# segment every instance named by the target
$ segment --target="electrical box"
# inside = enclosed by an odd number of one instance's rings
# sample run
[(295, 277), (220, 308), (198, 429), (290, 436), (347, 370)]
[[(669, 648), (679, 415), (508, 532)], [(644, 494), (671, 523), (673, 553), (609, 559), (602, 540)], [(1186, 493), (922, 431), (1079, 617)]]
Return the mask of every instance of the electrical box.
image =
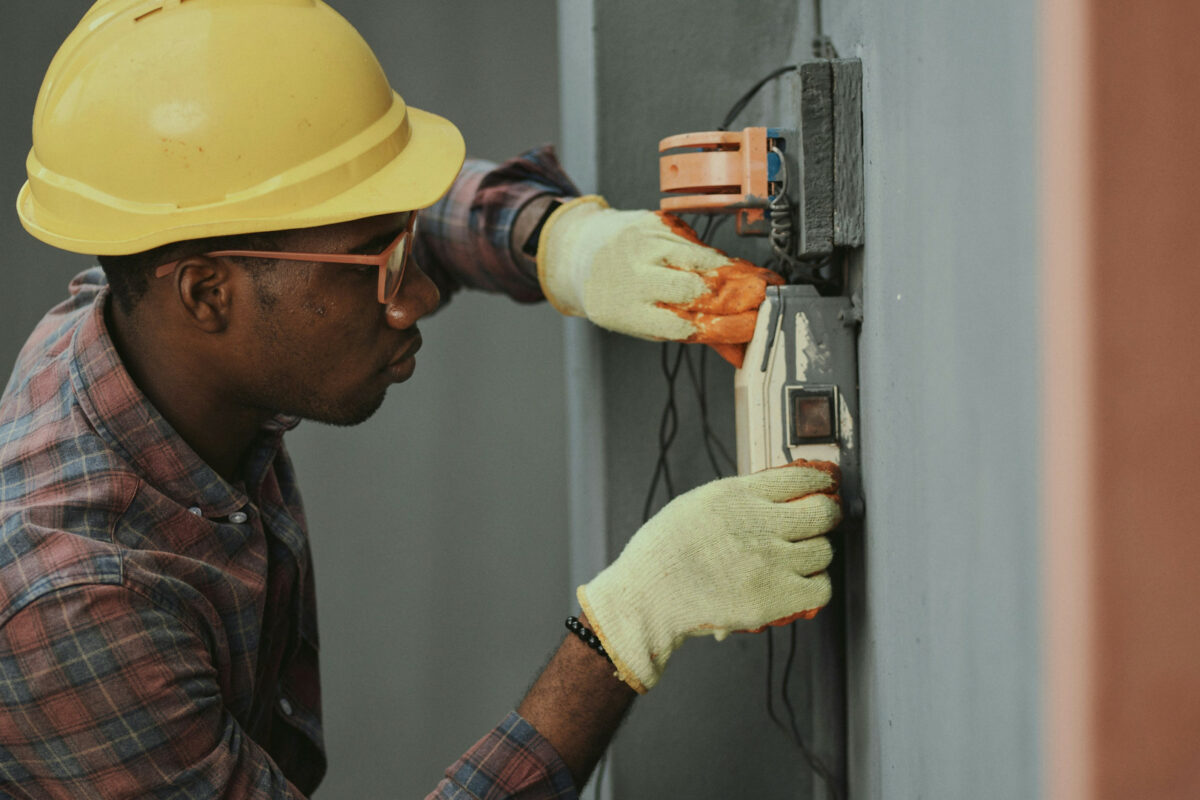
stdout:
[(841, 493), (845, 509), (852, 514), (860, 511), (858, 418), (857, 311), (852, 300), (843, 296), (823, 297), (810, 285), (769, 286), (743, 365), (734, 377), (738, 474), (748, 474), (801, 459), (836, 462), (842, 470)]
[(736, 419), (739, 473), (746, 474), (802, 459), (832, 461), (842, 468), (841, 496), (847, 513), (862, 514), (856, 422), (858, 415), (857, 352), (856, 343), (860, 309), (844, 293), (846, 284), (835, 255), (864, 244), (862, 155), (861, 62), (856, 59), (819, 59), (796, 66), (795, 127), (751, 127), (738, 131), (695, 132), (669, 137), (660, 141), (660, 209), (675, 213), (734, 214), (740, 236), (770, 236), (775, 268), (791, 280), (789, 285), (769, 288), (742, 366), (735, 375)]
[(739, 236), (771, 236), (778, 255), (799, 260), (826, 257), (839, 247), (858, 247), (864, 243), (861, 96), (863, 88), (860, 59), (821, 59), (798, 65), (797, 127), (752, 127), (737, 131), (710, 131), (681, 134), (660, 140), (660, 209), (672, 213), (735, 214)]

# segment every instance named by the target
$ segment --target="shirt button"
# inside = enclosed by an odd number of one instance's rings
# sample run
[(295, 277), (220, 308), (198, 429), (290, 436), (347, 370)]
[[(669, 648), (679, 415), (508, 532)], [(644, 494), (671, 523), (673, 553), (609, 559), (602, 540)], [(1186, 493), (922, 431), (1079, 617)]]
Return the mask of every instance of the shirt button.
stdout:
[(281, 698), (279, 701), (279, 707), (283, 714), (287, 716), (291, 716), (293, 712), (293, 707), (287, 698)]
[(197, 517), (202, 517), (202, 510), (198, 507), (192, 507), (188, 508), (188, 512)]
[(230, 515), (229, 519), (232, 524), (243, 524), (249, 519), (246, 513), (239, 511)]

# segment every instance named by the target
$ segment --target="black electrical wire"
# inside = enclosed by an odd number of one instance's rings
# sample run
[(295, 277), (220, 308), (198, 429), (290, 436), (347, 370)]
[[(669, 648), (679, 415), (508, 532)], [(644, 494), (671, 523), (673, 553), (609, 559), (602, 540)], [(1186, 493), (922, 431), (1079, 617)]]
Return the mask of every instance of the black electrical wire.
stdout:
[(838, 54), (832, 43), (831, 39), (825, 34), (823, 25), (822, 0), (813, 0), (814, 20), (815, 35), (813, 41), (813, 54), (815, 58), (824, 59), (838, 58)]
[(693, 366), (690, 350), (685, 357), (685, 362), (694, 387), (700, 413), (702, 434), (705, 450), (714, 474), (718, 479), (725, 476), (717, 462), (710, 436), (710, 429), (707, 416), (707, 394), (701, 380)]
[[(799, 65), (787, 65), (773, 71), (753, 85), (747, 92), (736, 101), (727, 113), (718, 130), (725, 131), (742, 112), (757, 93), (768, 83), (784, 74), (797, 70)], [(814, 41), (814, 56), (818, 58), (827, 58), (836, 57), (836, 53), (829, 38), (824, 34), (821, 0), (813, 0), (815, 34)]]
[(707, 443), (715, 447), (731, 471), (736, 471), (737, 465), (735, 458), (731, 455), (728, 448), (723, 441), (712, 428), (708, 421), (707, 414), (707, 363), (710, 353), (708, 348), (703, 348), (700, 355), (700, 384), (702, 388), (702, 398), (704, 402), (704, 416), (702, 421)]
[(789, 689), (790, 680), (796, 654), (797, 632), (794, 623), (789, 628), (789, 652), (784, 666), (781, 690), (781, 698), (788, 715), (791, 732), (797, 743), (804, 752), (806, 757), (809, 757), (808, 749), (800, 740), (795, 712), (790, 700)]
[[(722, 455), (731, 470), (736, 470), (736, 461), (730, 457), (728, 449), (713, 429), (708, 418), (706, 367), (708, 352), (708, 347), (701, 349), (699, 375), (693, 364), (690, 350), (686, 356), (686, 364), (695, 392), (699, 408), (703, 443), (715, 476), (719, 478), (724, 477), (725, 473), (718, 464), (716, 456), (717, 452)], [(711, 238), (720, 227), (729, 218), (724, 216), (709, 215), (703, 232), (698, 235), (702, 242), (711, 245)]]
[[(682, 365), (686, 364), (693, 383), (697, 388), (706, 447), (711, 451), (713, 439), (725, 457), (732, 464), (728, 451), (713, 432), (707, 416), (707, 396), (697, 384), (690, 352), (683, 343), (675, 345), (676, 351), (672, 359), (670, 343), (663, 343), (660, 350), (661, 368), (667, 383), (667, 397), (660, 420), (658, 439), (659, 452), (643, 508), (643, 523), (649, 520), (660, 481), (665, 488), (668, 502), (677, 495), (669, 466), (669, 452), (678, 432), (678, 408), (676, 402), (676, 381)], [(708, 215), (702, 234), (697, 234), (701, 240), (707, 242), (722, 221)], [(713, 456), (714, 469), (719, 477), (723, 476)]]
[(685, 364), (694, 389), (700, 413), (702, 438), (706, 453), (715, 476), (719, 478), (724, 477), (726, 473), (718, 462), (718, 454), (722, 457), (731, 471), (736, 470), (736, 462), (730, 455), (728, 450), (709, 422), (707, 395), (707, 371), (706, 367), (709, 349), (706, 347), (701, 349), (699, 356), (699, 368), (694, 367), (691, 350), (685, 354)]
[(668, 454), (678, 431), (678, 410), (676, 404), (675, 382), (681, 367), (685, 345), (679, 343), (672, 363), (670, 355), (670, 343), (663, 343), (661, 347), (661, 368), (667, 382), (667, 399), (661, 416), (658, 437), (659, 454), (644, 504), (643, 511), (643, 523), (649, 520), (652, 512), (654, 498), (661, 480), (666, 490), (668, 502), (675, 497), (674, 485), (671, 477)]
[(784, 735), (791, 739), (804, 757), (813, 771), (824, 783), (830, 798), (840, 800), (840, 793), (835, 779), (824, 763), (809, 749), (800, 733), (788, 691), (791, 673), (796, 654), (797, 634), (795, 622), (789, 625), (790, 635), (789, 653), (785, 664), (782, 690), (781, 695), (788, 714), (788, 721), (787, 725), (776, 715), (773, 702), (774, 628), (769, 626), (766, 632), (767, 650), (766, 708), (769, 718)]
[(769, 626), (766, 632), (767, 644), (767, 658), (766, 705), (768, 716), (780, 731), (792, 741), (808, 763), (810, 767), (825, 785), (829, 796), (835, 800), (840, 800), (840, 794), (836, 780), (822, 760), (811, 751), (800, 733), (795, 712), (790, 699), (789, 689), (790, 679), (796, 655), (797, 637), (796, 625), (793, 623), (789, 625), (790, 633), (789, 650), (783, 671), (784, 675), (781, 690), (781, 695), (788, 717), (787, 725), (776, 715), (773, 702), (774, 628)]
[(841, 800), (838, 785), (828, 768), (805, 743), (796, 719), (796, 709), (792, 709), (792, 699), (788, 691), (788, 685), (791, 681), (792, 667), (796, 660), (796, 625), (793, 621), (789, 627), (792, 634), (787, 649), (787, 660), (784, 665), (784, 684), (781, 688), (781, 695), (787, 714), (787, 725), (775, 714), (774, 693), (775, 641), (775, 627), (767, 627), (767, 716), (796, 747), (814, 772), (826, 786), (830, 797), (834, 800)]
[(768, 627), (766, 632), (767, 650), (766, 708), (769, 717), (776, 726), (787, 735), (791, 734), (789, 729), (785, 727), (783, 722), (776, 716), (773, 702), (774, 694), (773, 675), (774, 653), (774, 627)]
[(783, 75), (797, 70), (799, 65), (788, 65), (775, 70), (757, 82), (743, 95), (735, 102), (717, 130), (725, 131), (742, 112), (749, 103), (765, 85)]
[(784, 669), (783, 683), (781, 689), (781, 697), (787, 711), (793, 740), (812, 770), (816, 773), (825, 785), (830, 797), (834, 800), (841, 800), (837, 781), (823, 761), (807, 746), (800, 732), (795, 713), (789, 694), (789, 684), (796, 653), (797, 635), (797, 628), (794, 622), (789, 625), (790, 633), (789, 654)]

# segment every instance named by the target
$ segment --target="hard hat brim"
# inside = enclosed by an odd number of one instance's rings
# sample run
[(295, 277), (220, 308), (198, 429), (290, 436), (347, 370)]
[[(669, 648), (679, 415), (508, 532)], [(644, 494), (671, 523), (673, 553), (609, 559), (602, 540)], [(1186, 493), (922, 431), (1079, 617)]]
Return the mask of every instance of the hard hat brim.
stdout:
[(368, 217), (428, 207), (437, 201), (450, 187), (461, 169), (465, 156), (465, 142), (455, 125), (443, 117), (410, 106), (406, 109), (412, 136), (403, 150), (384, 166), (349, 189), (318, 203), (279, 214), (208, 220), (163, 228), (158, 227), (143, 235), (107, 238), (75, 238), (56, 231), (59, 227), (39, 205), (27, 180), (17, 198), (17, 209), (22, 224), (31, 235), (57, 248), (90, 255), (124, 255), (142, 252), (173, 242), (217, 236), (315, 227)]

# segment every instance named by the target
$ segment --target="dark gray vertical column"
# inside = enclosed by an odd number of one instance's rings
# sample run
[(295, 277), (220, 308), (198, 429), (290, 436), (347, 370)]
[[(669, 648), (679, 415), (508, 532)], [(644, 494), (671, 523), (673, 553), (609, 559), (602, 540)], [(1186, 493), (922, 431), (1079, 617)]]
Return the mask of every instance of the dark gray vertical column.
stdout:
[[(612, 560), (606, 537), (608, 495), (604, 476), (608, 454), (604, 412), (606, 393), (603, 372), (603, 343), (600, 330), (585, 320), (570, 317), (562, 323), (567, 412), (567, 468), (569, 536), (569, 596), (563, 599), (573, 614), (578, 607), (574, 588), (590, 580)], [(594, 193), (597, 181), (597, 97), (595, 45), (595, 12), (593, 0), (558, 0), (560, 93), (561, 99), (562, 163), (583, 193)], [(601, 762), (583, 796), (584, 800), (610, 800), (614, 795), (610, 775), (614, 760), (611, 755)]]

